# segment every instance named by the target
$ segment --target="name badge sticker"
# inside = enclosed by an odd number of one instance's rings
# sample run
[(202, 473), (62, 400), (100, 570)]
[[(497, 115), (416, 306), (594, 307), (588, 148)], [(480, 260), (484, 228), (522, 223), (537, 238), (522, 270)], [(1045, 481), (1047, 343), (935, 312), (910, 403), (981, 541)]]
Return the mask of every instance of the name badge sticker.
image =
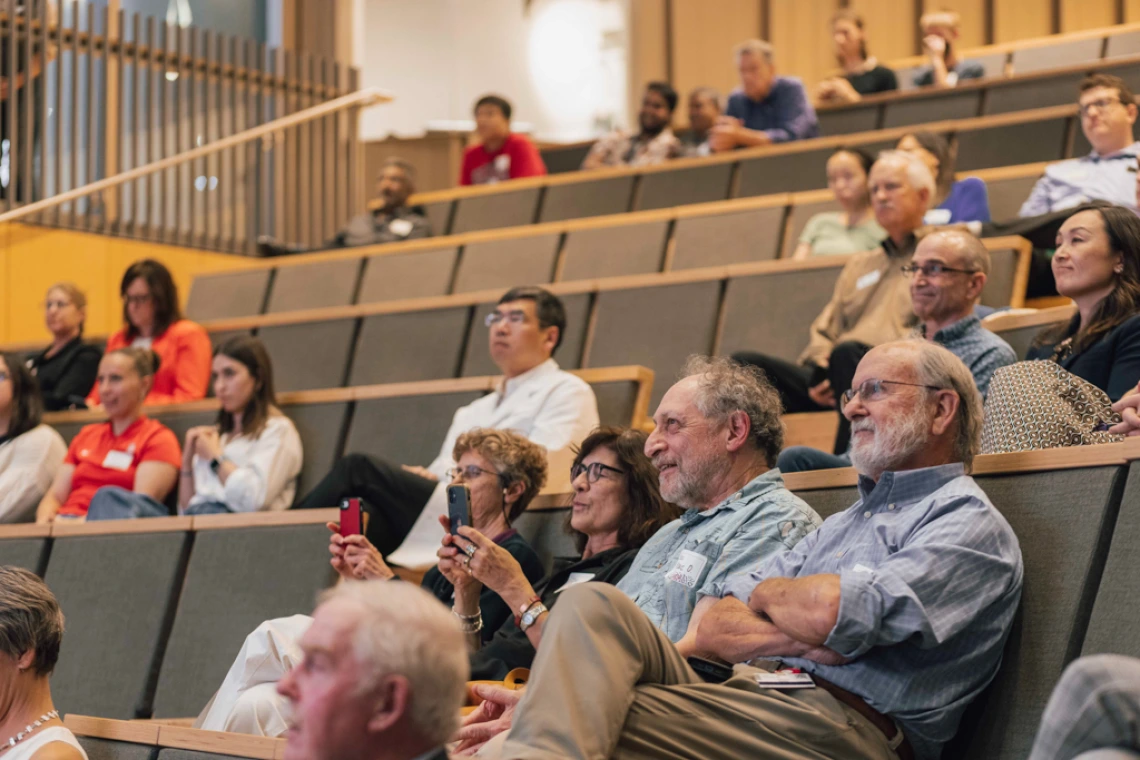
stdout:
[(763, 688), (782, 689), (791, 689), (814, 688), (815, 684), (810, 675), (796, 670), (789, 671), (779, 671), (772, 673), (758, 673), (754, 675), (757, 685)]
[(129, 470), (133, 460), (132, 454), (124, 451), (111, 450), (107, 454), (102, 464), (103, 467), (125, 472)]
[(695, 587), (700, 578), (708, 559), (707, 557), (690, 550), (682, 550), (680, 556), (672, 568), (666, 575), (666, 580), (681, 584), (691, 589)]
[(882, 274), (878, 269), (865, 274), (857, 279), (856, 286), (856, 290), (862, 290), (873, 285), (874, 285), (880, 281)]
[(947, 209), (930, 209), (925, 213), (923, 222), (927, 225), (936, 226), (949, 224), (952, 214), (951, 210)]
[(592, 581), (595, 576), (595, 573), (575, 572), (570, 574), (566, 582), (554, 592), (558, 593), (572, 586), (587, 582)]
[(401, 237), (405, 237), (413, 230), (413, 223), (405, 219), (394, 219), (389, 224), (389, 228), (392, 233)]

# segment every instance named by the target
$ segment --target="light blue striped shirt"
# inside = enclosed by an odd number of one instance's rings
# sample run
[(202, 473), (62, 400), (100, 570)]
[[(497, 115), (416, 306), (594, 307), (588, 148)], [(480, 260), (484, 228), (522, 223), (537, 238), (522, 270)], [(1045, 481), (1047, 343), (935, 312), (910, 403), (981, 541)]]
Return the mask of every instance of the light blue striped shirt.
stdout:
[(818, 513), (785, 488), (779, 470), (771, 469), (753, 480), (720, 504), (708, 510), (688, 509), (681, 517), (661, 528), (638, 552), (628, 572), (618, 585), (673, 642), (684, 636), (697, 600), (703, 596), (724, 596), (724, 582), (732, 576), (758, 566), (771, 557), (790, 549), (821, 523)]
[(1137, 158), (1140, 153), (1140, 141), (1116, 153), (1100, 156), (1094, 151), (1085, 157), (1063, 161), (1049, 165), (1019, 210), (1019, 217), (1030, 217), (1071, 208), (1092, 200), (1106, 200), (1140, 214), (1136, 204)]
[(861, 476), (858, 487), (861, 497), (851, 508), (833, 516), (790, 551), (774, 558), (757, 571), (730, 579), (727, 592), (746, 603), (754, 587), (765, 578), (839, 574), (841, 591), (838, 621), (824, 644), (852, 661), (844, 666), (825, 666), (799, 658), (780, 658), (789, 665), (817, 675), (865, 699), (873, 708), (897, 720), (921, 760), (936, 760), (956, 731), (967, 704), (979, 695), (996, 674), (1021, 594), (1023, 571), (1021, 552), (1013, 530), (960, 463), (910, 471), (884, 473), (877, 484)]

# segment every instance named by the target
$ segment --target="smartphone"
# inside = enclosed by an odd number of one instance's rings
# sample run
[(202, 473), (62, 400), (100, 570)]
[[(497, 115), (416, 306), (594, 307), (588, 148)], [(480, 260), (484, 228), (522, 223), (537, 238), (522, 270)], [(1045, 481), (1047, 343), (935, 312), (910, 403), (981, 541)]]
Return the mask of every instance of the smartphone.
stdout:
[(451, 534), (457, 534), (460, 526), (472, 526), (471, 505), (471, 496), (469, 488), (466, 484), (449, 485), (447, 489), (448, 501), (448, 509)]
[(687, 660), (689, 664), (698, 675), (705, 681), (711, 683), (723, 683), (733, 676), (733, 669), (730, 664), (710, 660), (694, 656), (689, 656)]
[(363, 512), (360, 498), (353, 497), (343, 499), (340, 506), (339, 534), (344, 537), (352, 535), (364, 535), (364, 529)]

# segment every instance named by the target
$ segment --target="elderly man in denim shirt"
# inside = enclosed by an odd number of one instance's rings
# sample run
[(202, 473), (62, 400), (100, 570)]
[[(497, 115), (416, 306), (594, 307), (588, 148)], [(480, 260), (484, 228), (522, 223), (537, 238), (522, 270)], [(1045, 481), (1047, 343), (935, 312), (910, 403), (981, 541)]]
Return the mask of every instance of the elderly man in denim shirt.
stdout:
[(703, 682), (678, 649), (622, 594), (600, 583), (569, 588), (547, 622), (525, 695), (517, 702), (501, 756), (517, 760), (557, 758), (735, 758), (937, 760), (971, 702), (995, 676), (1020, 598), (1023, 575), (1021, 552), (1012, 529), (967, 472), (979, 445), (981, 402), (972, 377), (959, 358), (931, 342), (905, 341), (876, 346), (861, 360), (844, 410), (853, 423), (853, 461), (860, 474), (858, 502), (830, 518), (792, 549), (727, 580), (724, 597), (704, 612), (694, 642), (695, 650), (737, 665), (724, 685)]
[[(662, 497), (686, 510), (680, 518), (662, 528), (642, 547), (619, 586), (682, 651), (690, 649), (700, 614), (720, 593), (726, 578), (790, 548), (821, 523), (819, 516), (805, 503), (785, 489), (779, 471), (770, 468), (784, 442), (778, 395), (756, 371), (722, 359), (691, 358), (683, 373), (684, 377), (665, 394), (656, 412), (655, 428), (645, 447), (658, 470)], [(696, 605), (701, 596), (711, 599), (702, 609)]]

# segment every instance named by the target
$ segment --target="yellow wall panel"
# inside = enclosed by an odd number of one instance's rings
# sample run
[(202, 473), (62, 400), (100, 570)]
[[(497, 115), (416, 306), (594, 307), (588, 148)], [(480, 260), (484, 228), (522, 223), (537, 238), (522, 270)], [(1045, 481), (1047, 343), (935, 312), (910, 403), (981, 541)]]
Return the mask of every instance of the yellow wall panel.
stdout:
[(1052, 0), (994, 0), (994, 11), (995, 43), (1009, 42), (1052, 34)]
[(869, 49), (882, 61), (913, 55), (921, 51), (916, 49), (917, 29), (918, 20), (915, 14), (915, 3), (911, 0), (852, 0), (850, 7), (860, 13), (864, 19)]
[(1116, 23), (1116, 0), (1061, 0), (1060, 13), (1061, 32), (1063, 33), (1110, 26)]
[(1140, 22), (1140, 0), (1124, 0), (1124, 23), (1133, 23)]
[[(738, 79), (732, 54), (734, 46), (745, 40), (760, 37), (760, 4), (755, 0), (716, 0), (714, 12), (710, 12), (710, 4), (705, 0), (672, 0), (671, 35), (673, 62), (673, 85), (683, 100), (694, 87), (708, 85), (726, 93), (737, 86)], [(677, 122), (685, 121), (683, 113)]]
[(977, 47), (989, 44), (985, 38), (985, 14), (986, 0), (924, 0), (924, 12), (951, 10), (957, 12), (960, 16), (960, 33), (959, 44), (961, 48)]
[(769, 21), (769, 40), (775, 47), (776, 62), (780, 73), (803, 78), (810, 96), (814, 93), (815, 85), (838, 68), (834, 56), (828, 23), (831, 15), (838, 7), (838, 0), (800, 0), (796, 2), (770, 2)]

